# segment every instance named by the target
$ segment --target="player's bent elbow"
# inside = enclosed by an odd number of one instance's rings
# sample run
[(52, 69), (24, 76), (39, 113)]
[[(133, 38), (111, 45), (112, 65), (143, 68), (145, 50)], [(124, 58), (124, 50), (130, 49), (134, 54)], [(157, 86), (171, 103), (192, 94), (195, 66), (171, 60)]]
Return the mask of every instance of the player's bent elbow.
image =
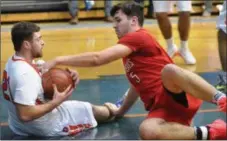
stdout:
[(99, 52), (95, 52), (93, 55), (92, 67), (93, 66), (99, 66), (103, 64), (104, 64), (104, 62), (101, 58), (101, 56)]

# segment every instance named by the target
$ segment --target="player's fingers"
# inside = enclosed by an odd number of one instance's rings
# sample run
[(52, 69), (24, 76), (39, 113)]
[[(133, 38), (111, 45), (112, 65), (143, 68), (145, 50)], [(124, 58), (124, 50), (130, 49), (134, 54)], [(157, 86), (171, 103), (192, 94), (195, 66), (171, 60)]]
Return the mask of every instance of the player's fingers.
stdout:
[(78, 76), (75, 82), (76, 86), (80, 81), (80, 80)]
[(67, 93), (66, 95), (69, 96), (72, 94), (73, 90), (74, 89), (70, 89)]
[(69, 68), (64, 69), (69, 72), (71, 75), (71, 72)]
[[(75, 82), (77, 82), (78, 76), (79, 76), (78, 72), (70, 70), (71, 69), (67, 68), (66, 69), (70, 74), (72, 78)], [(77, 84), (78, 83), (76, 83), (76, 84)]]
[(65, 90), (64, 92), (67, 93), (71, 90), (69, 89), (73, 89), (72, 86), (72, 85), (69, 85)]
[(66, 72), (67, 71), (70, 73), (71, 77), (74, 77), (75, 73), (72, 72), (74, 71), (70, 70), (72, 69), (66, 68)]
[(52, 84), (54, 91), (54, 92), (58, 92), (56, 84)]

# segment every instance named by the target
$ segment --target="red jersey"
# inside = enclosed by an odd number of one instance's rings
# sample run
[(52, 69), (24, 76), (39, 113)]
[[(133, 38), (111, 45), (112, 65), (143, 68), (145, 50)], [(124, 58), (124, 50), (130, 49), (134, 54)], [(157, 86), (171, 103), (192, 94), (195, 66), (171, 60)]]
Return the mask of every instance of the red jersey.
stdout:
[(140, 95), (141, 100), (145, 103), (144, 104), (145, 108), (147, 109), (150, 104), (152, 97), (161, 93), (160, 92), (159, 88), (163, 86), (161, 78), (161, 71), (166, 64), (168, 64), (173, 63), (173, 62), (168, 55), (154, 37), (146, 30), (142, 28), (142, 29), (138, 30), (138, 31), (126, 34), (125, 36), (120, 39), (118, 43), (126, 46), (133, 50), (133, 52), (128, 56), (124, 58), (123, 57), (123, 62), (125, 69), (127, 77), (130, 82), (135, 88)]

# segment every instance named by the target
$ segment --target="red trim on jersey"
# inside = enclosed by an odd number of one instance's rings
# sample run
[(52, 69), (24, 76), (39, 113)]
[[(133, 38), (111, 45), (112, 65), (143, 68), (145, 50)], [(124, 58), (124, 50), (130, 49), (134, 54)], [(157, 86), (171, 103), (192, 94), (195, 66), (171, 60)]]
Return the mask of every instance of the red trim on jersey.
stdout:
[(93, 126), (90, 124), (80, 124), (76, 125), (69, 125), (68, 127), (64, 127), (62, 131), (64, 132), (68, 132), (69, 134), (70, 135), (74, 135), (78, 133), (83, 131), (84, 130), (91, 128)]
[[(34, 67), (34, 69), (39, 75), (40, 76), (41, 76), (40, 72), (36, 66), (36, 65), (33, 64), (24, 59), (15, 59), (14, 56), (12, 56), (12, 60), (15, 61), (22, 61), (27, 62), (33, 69)], [(37, 98), (36, 101), (35, 105), (36, 104), (37, 105), (43, 104), (43, 102)]]
[(13, 55), (12, 60), (15, 61), (22, 61), (27, 62), (31, 67), (32, 65), (32, 69), (33, 67), (37, 73), (41, 76), (39, 69), (36, 67), (37, 66), (33, 64), (24, 59), (15, 59)]
[[(3, 75), (3, 76), (2, 91), (5, 99), (11, 102), (14, 102), (13, 99), (9, 85), (9, 80), (8, 75), (6, 71), (7, 70), (4, 70)], [(8, 94), (5, 92), (8, 91)]]
[(10, 97), (8, 96), (10, 95), (4, 94), (3, 95), (5, 99), (6, 100), (11, 101)]
[(37, 98), (36, 101), (36, 103), (34, 104), (38, 105), (43, 104), (43, 102)]

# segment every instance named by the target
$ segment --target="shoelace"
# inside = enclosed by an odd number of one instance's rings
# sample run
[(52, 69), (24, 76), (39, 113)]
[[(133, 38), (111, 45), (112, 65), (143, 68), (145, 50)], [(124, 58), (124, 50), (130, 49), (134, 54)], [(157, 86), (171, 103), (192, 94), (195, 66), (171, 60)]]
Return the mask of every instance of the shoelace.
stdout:
[(217, 85), (226, 85), (227, 83), (226, 84), (227, 80), (226, 81), (227, 77), (221, 74), (219, 74), (218, 77), (218, 81), (219, 81)]

